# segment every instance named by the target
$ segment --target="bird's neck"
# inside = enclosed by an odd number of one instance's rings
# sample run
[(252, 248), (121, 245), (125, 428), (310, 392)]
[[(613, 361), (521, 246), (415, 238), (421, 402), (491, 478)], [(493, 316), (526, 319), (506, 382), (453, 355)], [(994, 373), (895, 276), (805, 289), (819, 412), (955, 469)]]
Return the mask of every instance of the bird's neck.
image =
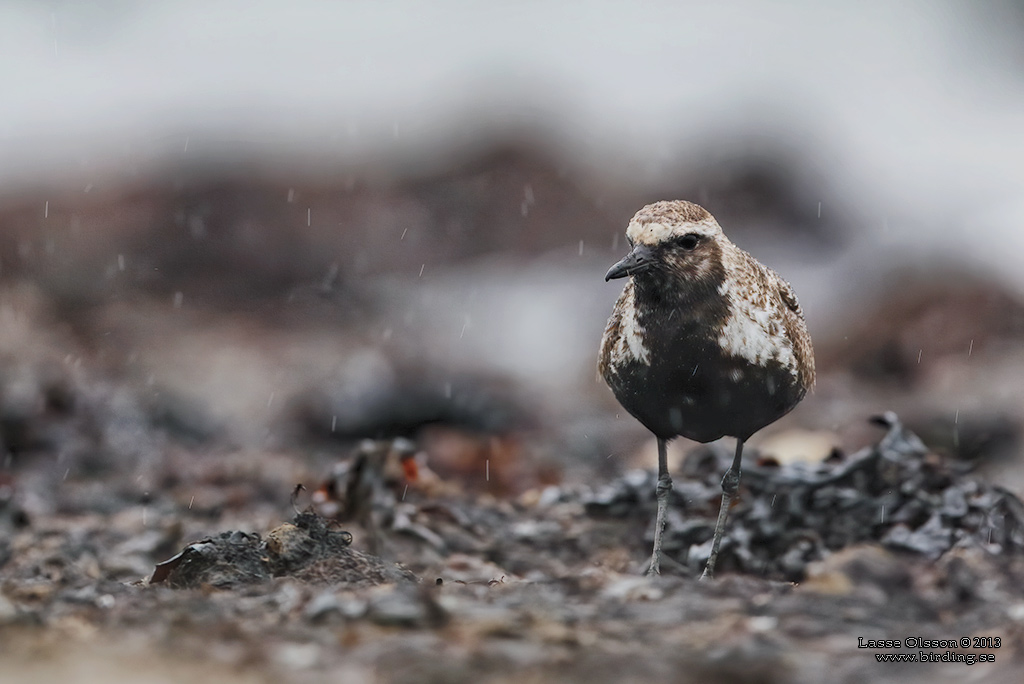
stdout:
[(650, 271), (634, 276), (635, 295), (637, 303), (640, 307), (658, 315), (674, 311), (690, 312), (699, 316), (707, 309), (715, 308), (722, 299), (719, 289), (722, 281), (721, 277), (711, 277), (691, 278), (671, 273)]

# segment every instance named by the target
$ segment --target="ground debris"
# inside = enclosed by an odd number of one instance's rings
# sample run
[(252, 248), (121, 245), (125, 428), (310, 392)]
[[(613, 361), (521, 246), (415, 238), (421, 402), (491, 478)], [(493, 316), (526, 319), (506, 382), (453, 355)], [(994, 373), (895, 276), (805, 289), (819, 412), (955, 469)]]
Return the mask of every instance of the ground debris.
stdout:
[[(723, 461), (713, 449), (698, 449), (679, 470), (669, 523), (676, 550), (662, 577), (652, 580), (639, 575), (649, 547), (643, 535), (654, 517), (653, 476), (637, 470), (603, 484), (549, 485), (513, 500), (467, 491), (397, 489), (387, 477), (363, 479), (359, 496), (372, 514), (343, 522), (310, 510), (278, 525), (279, 511), (289, 505), (287, 484), (255, 532), (208, 534), (212, 512), (188, 507), (190, 497), (173, 491), (116, 514), (39, 515), (12, 536), (0, 579), (0, 676), (21, 642), (41, 648), (125, 642), (140, 652), (167, 651), (180, 659), (217, 663), (268, 681), (505, 682), (522, 676), (534, 681), (622, 682), (624, 671), (637, 680), (699, 682), (897, 681), (856, 645), (859, 637), (920, 635), (931, 638), (990, 636), (1002, 639), (991, 681), (1013, 681), (1024, 652), (1024, 554), (1018, 554), (1021, 504), (1003, 490), (978, 483), (950, 469), (889, 417), (885, 436), (871, 449), (818, 467), (749, 465), (726, 556), (733, 565), (714, 582), (700, 583), (686, 561), (711, 533)], [(252, 495), (244, 516), (213, 518), (225, 530), (255, 517), (268, 473), (287, 472), (267, 455), (266, 468), (239, 472), (230, 482)], [(127, 582), (135, 563), (164, 558), (193, 538), (147, 582)], [(858, 501), (886, 503), (885, 519), (860, 530)], [(991, 542), (978, 539), (984, 514), (1000, 520)], [(381, 554), (371, 553), (364, 525), (373, 528)], [(936, 559), (929, 553), (936, 544), (945, 548)], [(761, 558), (773, 562), (762, 577)]]
[(265, 539), (256, 534), (233, 531), (190, 544), (179, 554), (159, 564), (150, 579), (151, 584), (165, 582), (173, 588), (193, 588), (207, 586), (220, 589), (268, 581), (272, 578), (290, 576), (307, 582), (360, 585), (373, 585), (402, 580), (414, 580), (415, 576), (398, 566), (390, 566), (376, 557), (351, 548), (352, 534), (335, 527), (332, 522), (312, 513), (299, 513), (292, 523), (285, 523), (268, 532)]
[[(872, 420), (887, 430), (878, 443), (846, 458), (833, 458), (813, 466), (804, 463), (770, 464), (744, 463), (740, 501), (733, 512), (722, 545), (720, 569), (800, 582), (806, 576), (808, 564), (846, 547), (871, 542), (935, 559), (955, 548), (976, 547), (994, 554), (1021, 554), (1024, 550), (1024, 505), (1012, 492), (968, 477), (945, 459), (930, 452), (916, 435), (905, 428), (893, 412)], [(710, 447), (692, 453), (674, 486), (665, 539), (665, 551), (685, 573), (697, 573), (708, 557), (720, 490), (717, 482), (732, 456)], [(636, 471), (594, 492), (585, 502), (587, 512), (595, 516), (651, 515), (654, 505), (654, 473)]]

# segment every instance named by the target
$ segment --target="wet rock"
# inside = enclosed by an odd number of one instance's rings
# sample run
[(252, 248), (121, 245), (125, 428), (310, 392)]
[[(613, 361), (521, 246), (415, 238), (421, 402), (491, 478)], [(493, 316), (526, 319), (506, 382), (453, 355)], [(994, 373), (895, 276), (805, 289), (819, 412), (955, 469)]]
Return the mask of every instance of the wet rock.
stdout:
[[(803, 580), (809, 564), (847, 547), (872, 542), (936, 559), (957, 545), (969, 543), (1011, 554), (1024, 554), (1024, 505), (1012, 492), (974, 480), (948, 460), (931, 452), (892, 412), (871, 420), (887, 430), (877, 444), (845, 458), (837, 456), (819, 464), (759, 462), (754, 456), (744, 465), (739, 504), (734, 509), (721, 547), (721, 568), (792, 581)], [(663, 546), (668, 556), (690, 572), (697, 573), (710, 552), (709, 543), (720, 496), (719, 481), (732, 455), (712, 447), (697, 448), (676, 479), (668, 519)], [(654, 520), (654, 472), (630, 473), (601, 488), (585, 500), (586, 512), (596, 516), (644, 515)]]
[(264, 582), (272, 577), (260, 551), (260, 536), (236, 531), (222, 533), (216, 537), (191, 544), (184, 549), (173, 568), (166, 577), (168, 585), (175, 588), (195, 588), (204, 586), (225, 589), (244, 584)]
[(335, 584), (372, 585), (398, 581), (414, 581), (416, 577), (403, 568), (385, 563), (378, 558), (350, 548), (352, 537), (349, 532), (335, 528), (331, 522), (312, 513), (297, 515), (294, 522), (281, 525), (268, 533), (265, 541), (258, 535), (233, 531), (189, 545), (181, 554), (159, 565), (150, 581), (155, 584), (165, 580), (174, 588), (190, 588), (204, 586), (226, 588), (267, 581), (273, 577), (292, 577), (306, 582)]
[(935, 559), (950, 548), (952, 535), (951, 530), (945, 527), (938, 516), (932, 516), (927, 523), (916, 530), (911, 530), (903, 524), (892, 527), (882, 539), (883, 543), (890, 547), (901, 548), (917, 552)]
[(949, 518), (958, 519), (963, 517), (968, 511), (968, 506), (965, 495), (964, 488), (951, 487), (943, 493), (943, 503), (941, 511), (942, 515)]

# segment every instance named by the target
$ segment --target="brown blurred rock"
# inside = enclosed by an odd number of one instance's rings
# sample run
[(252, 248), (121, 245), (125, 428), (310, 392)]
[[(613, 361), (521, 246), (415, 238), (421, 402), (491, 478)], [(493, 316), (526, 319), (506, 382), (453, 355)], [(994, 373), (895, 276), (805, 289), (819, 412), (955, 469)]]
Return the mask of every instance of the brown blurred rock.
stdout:
[(970, 354), (983, 363), (985, 355), (1008, 345), (1019, 345), (1024, 336), (1024, 301), (999, 283), (951, 268), (937, 277), (941, 269), (930, 270), (927, 274), (910, 273), (896, 274), (878, 290), (875, 300), (865, 305), (866, 313), (853, 319), (855, 323), (845, 329), (843, 339), (819, 344), (816, 355), (824, 371), (846, 367), (858, 378), (866, 382), (887, 383), (902, 387), (911, 387), (945, 358), (952, 356), (967, 358)]

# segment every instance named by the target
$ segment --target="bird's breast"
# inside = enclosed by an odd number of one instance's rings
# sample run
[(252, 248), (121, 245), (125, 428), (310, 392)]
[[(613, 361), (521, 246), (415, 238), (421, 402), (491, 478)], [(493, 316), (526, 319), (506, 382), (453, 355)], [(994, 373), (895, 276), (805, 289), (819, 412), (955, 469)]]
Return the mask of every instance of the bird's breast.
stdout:
[[(756, 364), (749, 354), (740, 353), (742, 347), (724, 345), (721, 340), (724, 330), (680, 314), (671, 324), (665, 319), (659, 326), (639, 320), (639, 343), (646, 352), (644, 360), (627, 354), (620, 355), (604, 370), (605, 379), (624, 408), (657, 435), (663, 437), (682, 436), (702, 442), (711, 441), (725, 435), (746, 437), (785, 414), (801, 399), (805, 391), (789, 364), (784, 364), (774, 355), (762, 355)], [(758, 340), (747, 337), (747, 344), (762, 344)]]

